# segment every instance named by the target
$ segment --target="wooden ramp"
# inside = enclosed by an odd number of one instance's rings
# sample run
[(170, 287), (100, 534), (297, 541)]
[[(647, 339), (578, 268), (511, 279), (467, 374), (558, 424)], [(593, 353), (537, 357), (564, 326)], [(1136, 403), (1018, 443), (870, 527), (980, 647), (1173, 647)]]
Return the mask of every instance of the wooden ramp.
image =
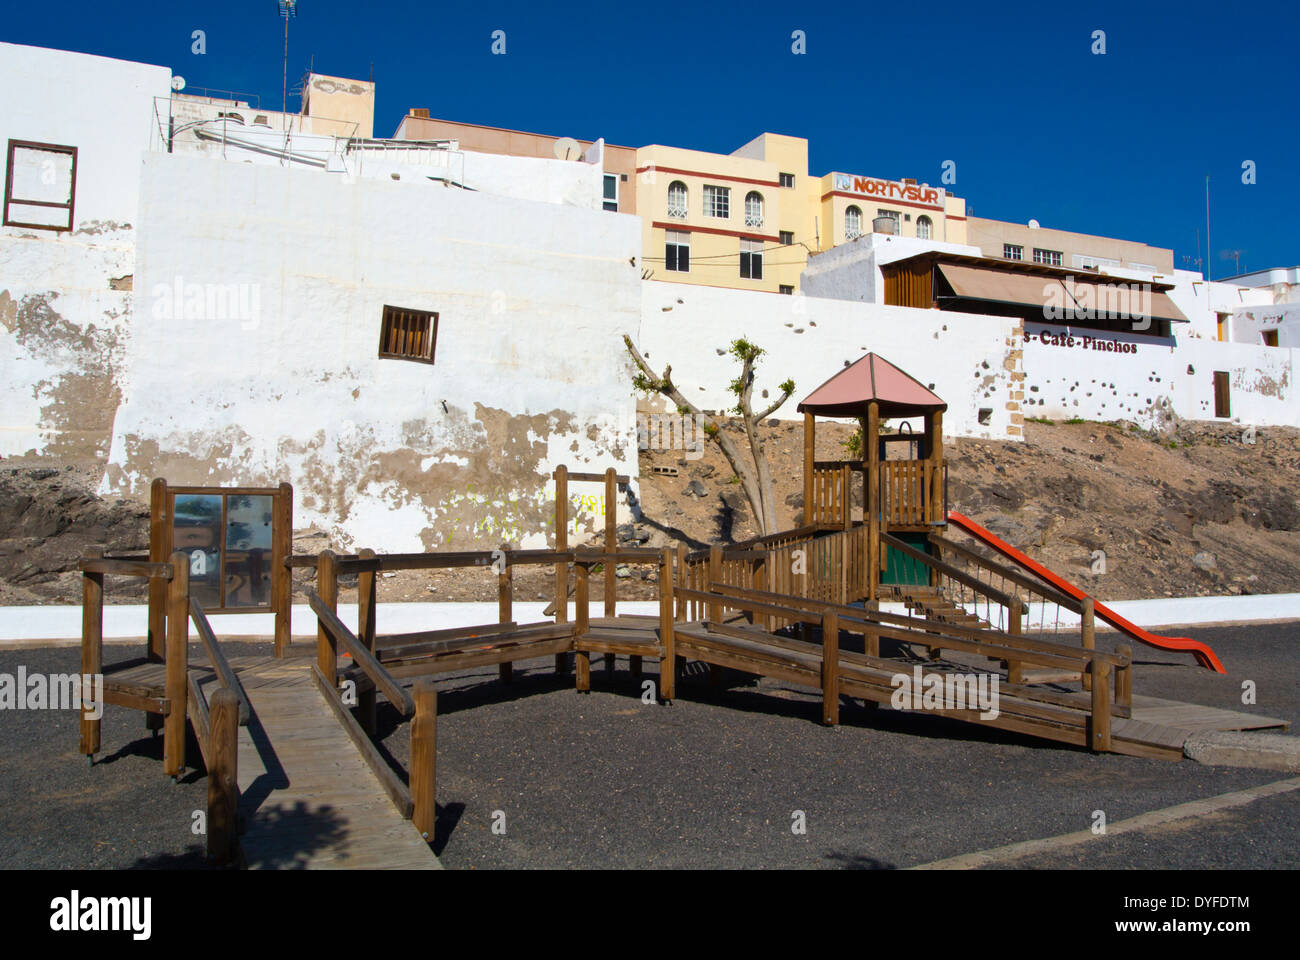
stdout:
[(403, 819), (312, 680), (310, 658), (277, 659), (256, 657), (231, 659), (253, 709), (249, 724), (239, 732), (238, 763), (241, 814), (246, 826), (240, 842), (249, 869), (441, 869), (437, 858), (409, 820)]

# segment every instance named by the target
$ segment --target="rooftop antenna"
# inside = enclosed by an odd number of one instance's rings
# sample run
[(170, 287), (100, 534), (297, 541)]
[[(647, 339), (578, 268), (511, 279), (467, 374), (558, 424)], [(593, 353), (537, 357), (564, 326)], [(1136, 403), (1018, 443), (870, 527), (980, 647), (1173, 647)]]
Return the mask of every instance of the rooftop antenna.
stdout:
[(289, 20), (296, 17), (297, 0), (278, 0), (279, 14), (284, 21), (284, 48), (282, 94), (282, 127), (287, 130), (287, 64)]
[(1210, 241), (1210, 177), (1207, 173), (1206, 178), (1206, 281), (1212, 280), (1211, 251), (1212, 249)]
[(1238, 250), (1224, 250), (1220, 254), (1225, 261), (1230, 258), (1233, 258), (1235, 262), (1234, 271), (1234, 276), (1240, 276), (1240, 257), (1244, 251)]

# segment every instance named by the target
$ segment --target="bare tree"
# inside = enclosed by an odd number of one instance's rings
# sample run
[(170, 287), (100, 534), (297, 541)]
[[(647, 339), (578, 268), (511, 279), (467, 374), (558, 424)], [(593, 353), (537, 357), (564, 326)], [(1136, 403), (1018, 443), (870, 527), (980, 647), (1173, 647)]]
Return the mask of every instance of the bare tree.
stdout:
[(756, 524), (763, 535), (779, 532), (780, 526), (770, 469), (757, 429), (758, 425), (782, 406), (794, 392), (795, 382), (789, 379), (779, 385), (781, 395), (764, 410), (755, 413), (752, 404), (755, 366), (765, 351), (742, 337), (732, 342), (729, 353), (742, 364), (741, 372), (729, 385), (729, 390), (737, 396), (737, 403), (733, 410), (741, 419), (750, 454), (747, 459), (734, 440), (726, 434), (712, 418), (698, 409), (673, 383), (670, 364), (657, 376), (626, 334), (623, 341), (638, 369), (633, 381), (637, 389), (647, 393), (659, 393), (671, 400), (680, 415), (694, 415), (708, 437), (717, 443), (739, 481), (752, 510)]

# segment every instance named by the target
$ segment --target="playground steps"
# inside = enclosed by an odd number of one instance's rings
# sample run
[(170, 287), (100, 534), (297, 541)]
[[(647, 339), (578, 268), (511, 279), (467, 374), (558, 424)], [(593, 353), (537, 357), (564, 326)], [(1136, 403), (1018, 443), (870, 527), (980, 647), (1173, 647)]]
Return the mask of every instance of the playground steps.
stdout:
[(441, 869), (436, 857), (410, 821), (403, 819), (311, 678), (311, 662), (306, 659), (232, 658), (253, 710), (248, 725), (240, 730), (238, 749), (240, 808), (246, 826), (240, 842), (247, 867), (255, 869)]

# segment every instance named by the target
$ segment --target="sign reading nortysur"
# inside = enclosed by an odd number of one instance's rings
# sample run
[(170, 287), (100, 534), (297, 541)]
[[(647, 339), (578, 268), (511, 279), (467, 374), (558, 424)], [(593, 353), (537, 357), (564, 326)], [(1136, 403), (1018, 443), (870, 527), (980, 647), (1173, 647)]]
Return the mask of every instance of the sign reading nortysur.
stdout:
[(834, 191), (850, 193), (885, 200), (910, 203), (942, 209), (944, 191), (942, 189), (911, 183), (836, 173), (833, 176)]

